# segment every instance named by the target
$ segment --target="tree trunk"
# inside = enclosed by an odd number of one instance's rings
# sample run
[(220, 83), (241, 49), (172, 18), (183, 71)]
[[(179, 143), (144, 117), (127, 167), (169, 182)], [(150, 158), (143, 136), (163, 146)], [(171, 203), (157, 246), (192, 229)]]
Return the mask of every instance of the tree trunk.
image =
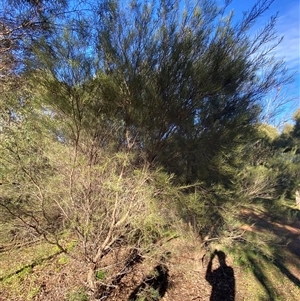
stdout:
[(95, 276), (95, 272), (96, 266), (95, 264), (91, 264), (89, 268), (88, 274), (87, 277), (87, 282), (90, 289), (91, 289), (94, 293), (96, 289)]

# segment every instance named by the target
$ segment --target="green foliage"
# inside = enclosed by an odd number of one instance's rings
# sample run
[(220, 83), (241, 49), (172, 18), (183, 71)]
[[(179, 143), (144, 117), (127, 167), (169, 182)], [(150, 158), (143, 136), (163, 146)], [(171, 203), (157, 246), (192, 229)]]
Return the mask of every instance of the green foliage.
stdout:
[(59, 264), (64, 265), (68, 263), (69, 259), (69, 257), (65, 256), (61, 256), (58, 261)]
[(28, 299), (30, 300), (34, 300), (34, 298), (38, 295), (40, 291), (40, 287), (34, 287), (36, 288), (32, 288), (29, 292), (27, 296)]
[(150, 286), (146, 286), (144, 290), (140, 293), (139, 293), (137, 301), (156, 301), (161, 299), (161, 297), (158, 291), (152, 287)]
[(294, 115), (295, 124), (290, 126), (290, 129), (287, 131), (283, 131), (281, 135), (274, 141), (275, 156), (268, 160), (269, 164), (277, 175), (277, 191), (279, 195), (284, 195), (291, 199), (294, 198), (295, 191), (299, 188), (300, 168), (300, 151), (299, 153), (300, 141), (299, 136), (297, 133), (297, 129), (299, 122), (299, 109)]
[(286, 136), (289, 136), (293, 130), (294, 126), (291, 124), (285, 124), (283, 130), (282, 129), (282, 134)]
[(101, 280), (105, 280), (108, 274), (108, 272), (103, 270), (98, 270), (95, 275), (96, 277), (96, 279)]
[(73, 240), (67, 244), (67, 249), (68, 251), (72, 251), (76, 246), (78, 243), (76, 240)]
[(236, 186), (236, 189), (242, 199), (247, 200), (250, 202), (256, 199), (273, 199), (275, 196), (276, 178), (276, 174), (272, 169), (262, 165), (256, 166), (248, 166), (243, 169), (237, 176), (237, 183), (240, 184)]
[(71, 292), (67, 294), (66, 299), (68, 301), (89, 301), (88, 296), (84, 289), (82, 288), (79, 288), (75, 289)]
[(259, 132), (261, 132), (264, 137), (265, 135), (265, 138), (270, 140), (271, 141), (275, 140), (279, 136), (279, 132), (278, 129), (270, 125), (266, 124), (261, 124), (259, 127)]

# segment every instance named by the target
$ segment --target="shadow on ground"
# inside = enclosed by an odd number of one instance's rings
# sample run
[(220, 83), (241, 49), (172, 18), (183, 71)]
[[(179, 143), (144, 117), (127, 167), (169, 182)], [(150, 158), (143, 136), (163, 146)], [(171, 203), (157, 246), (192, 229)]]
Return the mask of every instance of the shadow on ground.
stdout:
[[(232, 268), (226, 264), (226, 255), (223, 251), (219, 251), (215, 250), (215, 251), (211, 256), (210, 260), (207, 267), (205, 278), (209, 283), (212, 287), (211, 295), (210, 297), (210, 301), (235, 301), (235, 281), (234, 272)], [(216, 256), (218, 259), (219, 267), (213, 271), (212, 268), (213, 261)]]
[(142, 281), (134, 290), (129, 297), (128, 301), (144, 300), (148, 300), (155, 301), (160, 300), (165, 294), (167, 290), (168, 286), (168, 279), (169, 277), (168, 272), (168, 268), (163, 264), (158, 264), (149, 275), (145, 277)]

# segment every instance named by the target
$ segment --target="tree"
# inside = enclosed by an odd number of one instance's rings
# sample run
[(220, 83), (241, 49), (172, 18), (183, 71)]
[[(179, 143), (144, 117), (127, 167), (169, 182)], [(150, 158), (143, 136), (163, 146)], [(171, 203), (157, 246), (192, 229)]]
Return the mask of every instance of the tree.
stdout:
[(274, 142), (274, 148), (276, 151), (274, 158), (270, 160), (272, 163), (272, 167), (277, 170), (277, 190), (280, 195), (285, 195), (289, 198), (292, 199), (299, 188), (299, 164), (300, 160), (299, 143), (299, 108), (294, 114), (294, 124), (288, 124), (285, 128), (281, 134)]
[[(232, 26), (232, 15), (224, 16), (224, 9), (219, 9), (212, 1), (205, 1), (182, 12), (178, 1), (143, 4), (135, 1), (127, 8), (115, 1), (107, 1), (99, 9), (99, 49), (101, 57), (114, 84), (120, 90), (114, 100), (118, 109), (118, 114), (124, 123), (125, 132), (130, 141), (135, 141), (136, 147), (146, 151), (150, 160), (155, 159), (166, 166), (169, 171), (185, 175), (187, 182), (198, 179), (214, 182), (223, 179), (221, 167), (227, 160), (229, 165), (234, 164), (231, 154), (233, 150), (248, 140), (253, 132), (252, 124), (256, 122), (259, 115), (261, 100), (269, 90), (284, 83), (288, 78), (276, 76), (286, 73), (280, 62), (273, 65), (262, 78), (258, 76), (258, 70), (264, 69), (271, 64), (272, 59), (268, 57), (269, 50), (265, 50), (264, 45), (274, 38), (273, 28), (275, 23), (275, 17), (271, 20), (255, 39), (251, 40), (247, 32), (255, 20), (268, 8), (272, 1), (264, 3), (260, 2), (251, 9), (237, 25)], [(214, 28), (214, 24), (217, 19), (218, 25)], [(156, 7), (160, 8), (156, 14)]]
[[(114, 123), (119, 133), (110, 139), (118, 150), (123, 148), (145, 152), (149, 161), (164, 165), (169, 172), (174, 172), (185, 181), (192, 182), (198, 179), (210, 183), (228, 180), (228, 170), (232, 167), (238, 168), (243, 160), (239, 159), (241, 148), (256, 134), (253, 126), (259, 119), (259, 115), (263, 106), (263, 100), (269, 91), (280, 87), (290, 80), (282, 62), (277, 62), (270, 53), (279, 42), (274, 32), (275, 15), (255, 37), (251, 37), (248, 32), (258, 18), (266, 11), (273, 1), (259, 2), (237, 23), (233, 24), (233, 13), (226, 15), (226, 5), (220, 9), (214, 1), (203, 1), (183, 7), (180, 1), (152, 1), (145, 3), (138, 1), (123, 2), (107, 0), (99, 2), (91, 1), (90, 6), (95, 14), (90, 13), (79, 19), (74, 16), (64, 28), (64, 34), (62, 30), (34, 45), (37, 52), (36, 61), (42, 72), (50, 72), (54, 80), (64, 85), (66, 89), (74, 91), (78, 87), (93, 87), (96, 97), (87, 94), (90, 100), (89, 119), (109, 127)], [(58, 110), (64, 110), (59, 98), (51, 100)], [(100, 126), (93, 135), (100, 137), (104, 128)], [(75, 82), (67, 78), (73, 71), (77, 74)], [(70, 40), (62, 42), (67, 31)], [(93, 24), (89, 23), (90, 17), (94, 20)], [(91, 128), (90, 124), (86, 122), (86, 128)]]

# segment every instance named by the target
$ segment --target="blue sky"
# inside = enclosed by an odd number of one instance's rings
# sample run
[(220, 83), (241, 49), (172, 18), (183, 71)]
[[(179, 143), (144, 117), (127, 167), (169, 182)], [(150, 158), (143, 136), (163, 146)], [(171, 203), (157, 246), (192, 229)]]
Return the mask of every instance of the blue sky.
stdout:
[[(293, 114), (300, 106), (300, 21), (299, 23), (300, 15), (300, 0), (275, 0), (268, 11), (266, 11), (254, 28), (253, 33), (255, 32), (255, 29), (265, 24), (270, 17), (278, 12), (278, 17), (276, 29), (278, 36), (284, 36), (282, 43), (275, 49), (274, 53), (275, 57), (284, 59), (289, 70), (295, 74), (293, 78), (295, 81), (286, 87), (283, 87), (281, 96), (283, 99), (292, 98), (292, 102), (284, 106), (284, 110), (278, 117), (275, 123), (284, 122), (290, 122)], [(236, 17), (240, 19), (243, 11), (246, 11), (256, 3), (256, 0), (250, 0), (246, 1), (238, 0), (233, 0), (229, 8), (234, 10)], [(274, 103), (272, 99), (276, 93), (270, 96), (269, 102)]]

